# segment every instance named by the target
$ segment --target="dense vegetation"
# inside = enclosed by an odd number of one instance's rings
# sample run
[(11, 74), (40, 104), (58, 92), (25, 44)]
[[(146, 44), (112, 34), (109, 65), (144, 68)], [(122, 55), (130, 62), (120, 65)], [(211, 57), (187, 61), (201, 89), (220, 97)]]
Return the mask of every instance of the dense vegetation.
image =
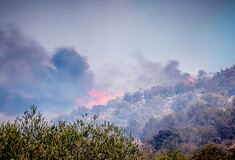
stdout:
[(171, 109), (171, 113), (166, 114), (163, 118), (157, 118), (153, 117), (144, 123), (144, 127), (138, 131), (134, 130), (133, 127), (129, 127), (143, 140), (146, 146), (152, 147), (151, 149), (157, 152), (177, 150), (189, 156), (194, 159), (235, 159), (235, 95), (234, 91), (235, 87), (235, 66), (217, 73), (213, 77), (199, 76), (194, 83), (181, 82), (172, 87), (155, 87), (145, 91), (148, 95), (147, 98), (154, 99), (154, 96), (164, 97), (168, 103), (168, 107)]
[[(199, 71), (197, 78), (194, 79), (195, 83), (187, 80), (188, 79), (167, 85), (162, 85), (154, 86), (148, 89), (141, 89), (135, 92), (131, 92), (127, 93), (122, 97), (114, 100), (110, 100), (107, 105), (99, 105), (95, 106), (91, 109), (84, 106), (79, 106), (72, 111), (70, 115), (61, 115), (58, 119), (63, 119), (67, 121), (72, 121), (82, 114), (86, 112), (90, 115), (100, 114), (100, 120), (108, 120), (119, 126), (128, 126), (132, 127), (135, 123), (136, 125), (135, 130), (133, 130), (133, 135), (138, 139), (141, 135), (142, 129), (145, 127), (145, 123), (152, 119), (161, 119), (170, 114), (173, 114), (178, 112), (182, 112), (186, 113), (188, 108), (193, 105), (199, 101), (203, 101), (213, 107), (220, 108), (225, 108), (227, 105), (229, 99), (235, 95), (235, 66), (232, 67), (213, 74), (207, 74), (203, 71)], [(131, 130), (133, 128), (128, 128)]]
[[(145, 159), (168, 160), (186, 160), (190, 159), (201, 160), (225, 160), (231, 160), (235, 159), (235, 66), (216, 73), (212, 76), (208, 76), (203, 70), (199, 72), (197, 79), (194, 79), (195, 83), (188, 81), (181, 81), (173, 85), (157, 86), (152, 88), (131, 93), (127, 93), (122, 97), (111, 101), (106, 105), (95, 106), (90, 110), (83, 106), (79, 107), (67, 116), (60, 116), (54, 121), (49, 122), (44, 119), (41, 113), (37, 113), (34, 106), (30, 112), (26, 111), (21, 118), (17, 117), (14, 123), (2, 123), (0, 129), (0, 159), (8, 159), (12, 158), (17, 159)], [(80, 120), (74, 119), (87, 112), (89, 116), (80, 116)], [(91, 115), (100, 115), (99, 119)], [(62, 119), (67, 121), (56, 121)]]
[[(84, 119), (71, 123), (67, 123), (64, 121), (60, 121), (56, 123), (46, 121), (42, 114), (36, 111), (36, 107), (31, 105), (31, 111), (25, 111), (22, 117), (17, 117), (14, 123), (2, 123), (0, 127), (0, 159), (144, 159), (167, 160), (187, 160), (191, 159), (200, 160), (216, 159), (231, 160), (234, 158), (235, 148), (234, 144), (228, 148), (220, 144), (216, 140), (214, 143), (210, 142), (198, 147), (191, 148), (186, 146), (193, 151), (190, 155), (183, 151), (184, 146), (180, 145), (187, 140), (183, 139), (189, 137), (181, 137), (176, 131), (170, 130), (161, 130), (153, 138), (152, 144), (158, 152), (153, 152), (152, 148), (147, 145), (140, 144), (135, 141), (131, 135), (128, 137), (123, 136), (123, 131), (116, 126), (107, 122), (98, 125), (95, 120), (99, 117), (95, 115), (92, 120), (87, 120), (87, 114), (83, 115)], [(235, 134), (224, 137), (226, 139), (232, 139)], [(190, 138), (198, 139), (197, 133)], [(233, 115), (235, 110), (233, 106)], [(210, 138), (215, 137), (212, 134)]]
[(13, 124), (9, 123), (1, 124), (0, 131), (0, 159), (76, 159), (142, 159), (143, 157), (136, 143), (134, 142), (132, 137), (123, 137), (123, 131), (109, 122), (105, 122), (99, 125), (94, 123), (97, 116), (93, 117), (93, 120), (86, 122), (86, 120), (78, 120), (73, 123), (67, 123), (63, 121), (59, 121), (58, 124), (46, 122), (41, 113), (36, 113), (36, 107), (32, 105), (30, 113), (27, 110), (21, 118), (18, 117)]

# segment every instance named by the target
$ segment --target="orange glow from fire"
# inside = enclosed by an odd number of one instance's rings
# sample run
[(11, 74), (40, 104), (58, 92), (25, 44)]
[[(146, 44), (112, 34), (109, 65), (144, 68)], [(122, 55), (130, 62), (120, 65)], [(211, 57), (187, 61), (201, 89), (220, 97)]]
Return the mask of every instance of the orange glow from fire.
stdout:
[(109, 100), (114, 99), (121, 96), (121, 93), (119, 91), (115, 94), (110, 94), (109, 92), (105, 92), (99, 89), (94, 88), (92, 89), (88, 91), (87, 91), (89, 96), (89, 100), (84, 100), (86, 99), (80, 98), (76, 99), (76, 104), (81, 105), (85, 105), (90, 108), (91, 108), (95, 105), (102, 105), (106, 104)]
[(189, 77), (188, 80), (189, 81), (194, 84), (195, 82), (193, 78), (191, 77)]
[(120, 96), (120, 92), (119, 91), (116, 95), (112, 95), (108, 93), (106, 93), (98, 89), (94, 89), (94, 88), (88, 92), (89, 96), (90, 96), (90, 100), (88, 104), (88, 107), (92, 107), (94, 105), (103, 105), (107, 103), (109, 101), (107, 100), (114, 99)]

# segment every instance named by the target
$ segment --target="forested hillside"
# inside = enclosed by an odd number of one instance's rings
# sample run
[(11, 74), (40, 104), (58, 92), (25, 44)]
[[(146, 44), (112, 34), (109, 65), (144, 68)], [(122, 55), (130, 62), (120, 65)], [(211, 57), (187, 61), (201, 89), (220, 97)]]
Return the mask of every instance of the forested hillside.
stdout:
[(114, 100), (110, 100), (107, 105), (99, 105), (95, 106), (91, 109), (87, 108), (84, 106), (80, 106), (76, 109), (72, 111), (70, 115), (62, 115), (57, 119), (63, 119), (69, 121), (78, 118), (82, 114), (87, 113), (90, 115), (99, 114), (100, 120), (105, 119), (110, 121), (117, 125), (122, 126), (132, 126), (137, 125), (139, 130), (134, 131), (134, 136), (138, 137), (142, 137), (139, 133), (141, 132), (145, 125), (147, 123), (153, 119), (158, 120), (162, 120), (166, 116), (178, 114), (182, 114), (186, 115), (190, 108), (200, 105), (202, 106), (213, 107), (222, 109), (233, 105), (233, 97), (235, 94), (235, 66), (232, 67), (213, 74), (213, 76), (209, 75), (202, 70), (198, 72), (198, 76), (193, 81), (189, 80), (180, 81), (174, 85), (169, 85), (155, 86), (149, 89), (141, 89), (136, 92), (127, 93), (122, 97)]
[[(127, 136), (130, 131), (136, 139), (140, 139), (145, 145), (151, 148), (151, 150), (159, 151), (163, 149), (180, 149), (183, 153), (191, 154), (194, 149), (212, 142), (213, 143), (221, 145), (226, 148), (228, 148), (234, 144), (235, 128), (235, 121), (234, 117), (235, 107), (235, 66), (232, 67), (213, 74), (208, 74), (204, 71), (199, 71), (197, 77), (191, 80), (180, 81), (174, 85), (160, 86), (156, 86), (149, 89), (142, 89), (136, 92), (126, 93), (122, 98), (118, 98), (115, 100), (111, 100), (106, 106), (102, 105), (95, 106), (90, 110), (84, 107), (80, 107), (72, 112), (72, 114), (68, 116), (63, 116), (59, 117), (69, 120), (73, 119), (85, 112), (91, 115), (98, 114), (100, 115), (100, 120), (106, 119), (121, 127), (125, 128)], [(172, 134), (179, 139), (169, 143), (164, 140), (159, 139), (159, 135), (161, 138), (161, 134), (170, 136)]]
[[(64, 159), (199, 159), (235, 159), (235, 66), (232, 67), (221, 71), (209, 76), (203, 71), (199, 71), (197, 78), (178, 82), (174, 85), (160, 86), (156, 86), (148, 89), (130, 93), (126, 93), (123, 97), (109, 101), (107, 105), (101, 105), (95, 106), (91, 109), (81, 106), (72, 111), (70, 115), (63, 115), (58, 117), (55, 121), (49, 122), (45, 121), (40, 113), (36, 115), (34, 106), (31, 112), (26, 112), (22, 118), (17, 118), (15, 123), (2, 123), (0, 130), (1, 134), (0, 158), (13, 158), (18, 159), (22, 158), (33, 159), (37, 157), (44, 159), (59, 159), (64, 157)], [(102, 122), (107, 119), (110, 123), (106, 122)], [(76, 119), (85, 119), (82, 121)], [(67, 121), (58, 121), (61, 119)], [(132, 136), (129, 136), (131, 131)]]

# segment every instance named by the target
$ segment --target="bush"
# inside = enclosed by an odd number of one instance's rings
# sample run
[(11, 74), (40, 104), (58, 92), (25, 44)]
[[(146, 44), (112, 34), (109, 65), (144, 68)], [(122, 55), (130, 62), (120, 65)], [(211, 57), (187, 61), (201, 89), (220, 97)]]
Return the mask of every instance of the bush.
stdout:
[(152, 159), (155, 160), (189, 160), (189, 157), (188, 157), (184, 154), (181, 152), (177, 150), (171, 150), (165, 153), (165, 152), (160, 153), (160, 154), (153, 157)]
[(154, 141), (154, 146), (156, 150), (165, 149), (169, 150), (173, 150), (179, 148), (179, 145), (182, 141), (180, 135), (170, 130), (160, 130), (158, 134), (157, 135), (153, 137)]
[(59, 121), (58, 124), (46, 121), (42, 114), (36, 111), (37, 106), (31, 106), (31, 111), (25, 111), (23, 116), (20, 119), (18, 116), (13, 124), (7, 123), (2, 123), (0, 127), (0, 159), (143, 159), (143, 156), (140, 151), (137, 144), (133, 140), (132, 136), (126, 137), (123, 136), (123, 131), (116, 126), (107, 122), (99, 125), (94, 122), (98, 116), (94, 116), (92, 120), (87, 123), (82, 120), (78, 120), (73, 123), (67, 123), (64, 121)]
[(213, 143), (209, 143), (203, 146), (198, 148), (194, 153), (192, 157), (193, 160), (224, 160), (228, 159), (226, 150), (221, 146), (217, 145)]

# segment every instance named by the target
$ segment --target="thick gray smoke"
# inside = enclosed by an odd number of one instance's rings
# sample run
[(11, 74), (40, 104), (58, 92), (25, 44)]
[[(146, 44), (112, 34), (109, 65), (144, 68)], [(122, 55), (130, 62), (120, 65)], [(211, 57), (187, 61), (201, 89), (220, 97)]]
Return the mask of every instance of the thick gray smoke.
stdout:
[[(177, 60), (169, 61), (167, 65), (166, 66), (162, 66), (160, 63), (156, 62), (152, 62), (148, 60), (143, 58), (144, 57), (140, 57), (138, 58), (140, 69), (139, 75), (136, 81), (144, 85), (149, 85), (146, 87), (150, 87), (154, 85), (164, 84), (169, 85), (167, 84), (171, 84), (171, 85), (183, 80), (183, 81), (187, 80), (190, 76), (190, 74), (181, 72), (178, 68), (179, 64), (179, 63)], [(142, 86), (145, 87), (147, 86)]]
[(45, 75), (48, 70), (48, 57), (44, 49), (31, 40), (25, 38), (17, 29), (13, 28), (8, 29), (0, 28), (0, 72), (1, 76), (0, 83), (1, 84), (9, 85), (7, 84), (14, 85), (11, 83), (16, 83), (20, 81), (35, 82), (33, 81), (38, 80), (45, 76)]
[(40, 110), (45, 110), (49, 112), (55, 111), (60, 112), (67, 110), (76, 105), (76, 99), (80, 97), (87, 97), (87, 90), (93, 86), (93, 75), (85, 58), (80, 55), (73, 49), (64, 48), (58, 49), (51, 59), (44, 48), (39, 45), (35, 42), (25, 37), (20, 31), (13, 27), (7, 28), (1, 27), (0, 30), (0, 112), (7, 114), (13, 114), (20, 113), (33, 104), (41, 106)]
[[(98, 95), (101, 94), (104, 98), (109, 97), (98, 90), (93, 90), (91, 89), (96, 88), (94, 84), (94, 75), (90, 70), (86, 58), (80, 55), (72, 48), (59, 48), (51, 58), (42, 46), (24, 36), (17, 28), (11, 27), (5, 28), (1, 26), (0, 31), (0, 112), (9, 115), (21, 113), (31, 105), (34, 104), (38, 105), (40, 110), (45, 112), (54, 113), (68, 112), (79, 105), (88, 104), (91, 94), (94, 98), (103, 99)], [(102, 72), (108, 74), (103, 76), (105, 80), (101, 82), (107, 86), (106, 91), (112, 91), (116, 92), (119, 90), (123, 93), (162, 84), (173, 84), (186, 79), (191, 75), (182, 72), (178, 69), (179, 61), (171, 61), (165, 66), (164, 66), (157, 62), (151, 62), (140, 55), (133, 58), (137, 60), (133, 66), (119, 66), (116, 68), (109, 68), (110, 71), (105, 70)], [(96, 93), (91, 93), (92, 90)]]

